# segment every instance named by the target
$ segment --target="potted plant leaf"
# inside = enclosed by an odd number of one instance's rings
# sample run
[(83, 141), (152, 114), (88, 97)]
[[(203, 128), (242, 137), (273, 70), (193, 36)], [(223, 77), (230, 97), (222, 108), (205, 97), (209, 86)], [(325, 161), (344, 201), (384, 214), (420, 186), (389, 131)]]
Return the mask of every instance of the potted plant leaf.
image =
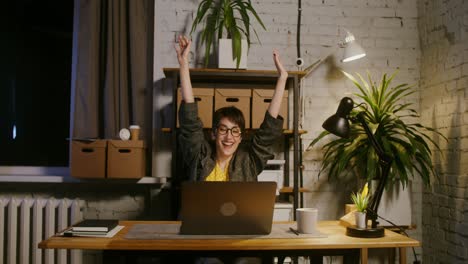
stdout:
[[(430, 143), (440, 152), (439, 146), (429, 135), (430, 131), (446, 139), (443, 135), (431, 128), (423, 125), (415, 121), (419, 116), (416, 110), (412, 108), (412, 103), (404, 102), (404, 98), (414, 93), (413, 87), (407, 84), (392, 85), (392, 81), (395, 76), (396, 72), (389, 77), (385, 73), (378, 84), (374, 82), (369, 73), (366, 80), (360, 75), (354, 76), (345, 72), (345, 76), (349, 78), (360, 91), (354, 94), (364, 102), (356, 105), (351, 112), (352, 117), (363, 111), (365, 120), (375, 137), (386, 153), (392, 157), (393, 161), (387, 184), (400, 182), (405, 187), (410, 177), (419, 174), (425, 185), (430, 185), (431, 174), (437, 175), (432, 162)], [(375, 151), (367, 137), (361, 123), (352, 123), (349, 138), (332, 137), (323, 147), (324, 155), (320, 170), (320, 174), (327, 170), (330, 179), (336, 179), (351, 171), (363, 178), (368, 182), (374, 179), (379, 179), (381, 171), (378, 163), (379, 159)], [(312, 141), (308, 148), (309, 149), (329, 135), (328, 131), (324, 131)]]
[[(191, 35), (201, 23), (205, 23), (201, 33), (201, 44), (205, 44), (205, 67), (208, 65), (210, 52), (217, 40), (226, 37), (231, 40), (221, 40), (218, 49), (218, 61), (223, 62), (224, 56), (227, 55), (226, 62), (233, 64), (224, 66), (220, 63), (219, 67), (232, 68), (240, 68), (242, 62), (244, 63), (242, 68), (246, 68), (247, 58), (241, 58), (242, 54), (246, 55), (251, 43), (250, 29), (252, 29), (258, 40), (258, 36), (255, 30), (251, 25), (251, 14), (258, 21), (261, 27), (265, 28), (264, 24), (253, 7), (250, 0), (202, 0), (198, 6), (197, 13), (192, 26)], [(221, 47), (221, 45), (228, 45), (228, 47)], [(243, 47), (242, 42), (247, 45)]]

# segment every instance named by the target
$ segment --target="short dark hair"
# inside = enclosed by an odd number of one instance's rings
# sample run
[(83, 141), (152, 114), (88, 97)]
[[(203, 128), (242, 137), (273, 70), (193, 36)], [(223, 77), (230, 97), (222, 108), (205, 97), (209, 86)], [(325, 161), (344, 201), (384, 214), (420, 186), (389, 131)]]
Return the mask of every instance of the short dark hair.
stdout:
[(238, 125), (242, 132), (244, 131), (245, 127), (245, 120), (242, 111), (237, 108), (233, 106), (226, 106), (228, 107), (223, 107), (216, 110), (213, 116), (213, 118), (212, 127), (214, 131), (218, 126), (222, 118), (226, 118), (230, 121)]

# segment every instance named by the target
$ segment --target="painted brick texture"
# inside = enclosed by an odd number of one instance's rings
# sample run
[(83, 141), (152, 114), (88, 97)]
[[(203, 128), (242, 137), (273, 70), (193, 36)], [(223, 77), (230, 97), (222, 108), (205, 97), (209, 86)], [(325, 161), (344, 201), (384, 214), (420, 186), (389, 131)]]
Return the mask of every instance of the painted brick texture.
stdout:
[(448, 142), (434, 134), (433, 139), (441, 145), (443, 155), (434, 155), (434, 160), (441, 177), (435, 180), (431, 188), (425, 188), (423, 196), (423, 215), (422, 219), (423, 237), (423, 253), (425, 263), (468, 263), (467, 247), (468, 243), (468, 216), (467, 212), (468, 204), (468, 159), (467, 155), (468, 121), (467, 116), (468, 66), (468, 2), (448, 0), (443, 3), (436, 1), (426, 1), (422, 0), (418, 2), (421, 51), (421, 119), (424, 124), (434, 126), (447, 137)]
[[(418, 27), (418, 8), (417, 1), (383, 0), (302, 0), (301, 51), (306, 67), (319, 59), (328, 58), (318, 68), (302, 81), (301, 96), (302, 100), (300, 108), (302, 112), (299, 128), (309, 131), (303, 138), (303, 149), (322, 131), (321, 123), (336, 110), (339, 100), (344, 96), (349, 96), (358, 90), (341, 74), (340, 69), (352, 73), (366, 74), (367, 69), (377, 80), (384, 73), (390, 74), (397, 70), (399, 71), (394, 83), (418, 84), (421, 60)], [(263, 30), (254, 22), (261, 44), (254, 38), (249, 54), (248, 69), (274, 69), (271, 53), (274, 48), (279, 50), (284, 63), (289, 70), (302, 70), (296, 66), (297, 1), (287, 0), (251, 1), (268, 29)], [(178, 67), (173, 48), (174, 40), (177, 35), (189, 33), (198, 1), (180, 1), (158, 0), (155, 6), (155, 80), (163, 79), (162, 67)], [(350, 202), (349, 194), (356, 187), (356, 180), (352, 179), (345, 182), (329, 182), (326, 175), (318, 176), (322, 153), (318, 147), (304, 154), (304, 186), (313, 192), (304, 194), (305, 206), (319, 207), (319, 219), (337, 219), (344, 214), (344, 204)], [(344, 64), (340, 61), (343, 50), (338, 48), (336, 44), (345, 36), (345, 29), (351, 31), (368, 54), (364, 59)], [(422, 187), (417, 175), (413, 184), (413, 221), (417, 228), (411, 232), (412, 237), (422, 239), (421, 223), (422, 209)], [(155, 109), (157, 113), (167, 108), (170, 103), (170, 91), (155, 90)], [(170, 157), (158, 154), (154, 161), (155, 167), (155, 175), (171, 175), (166, 164), (170, 164)], [(204, 47), (192, 47), (191, 67), (203, 67)], [(415, 103), (419, 109), (420, 95), (418, 91), (407, 100)], [(163, 140), (154, 144), (164, 150), (168, 146), (164, 144), (166, 135), (160, 135)], [(166, 116), (155, 121), (157, 125), (164, 121), (168, 121)], [(217, 67), (213, 57), (210, 67)], [(192, 34), (196, 42), (198, 33)], [(408, 254), (410, 261), (412, 256)]]

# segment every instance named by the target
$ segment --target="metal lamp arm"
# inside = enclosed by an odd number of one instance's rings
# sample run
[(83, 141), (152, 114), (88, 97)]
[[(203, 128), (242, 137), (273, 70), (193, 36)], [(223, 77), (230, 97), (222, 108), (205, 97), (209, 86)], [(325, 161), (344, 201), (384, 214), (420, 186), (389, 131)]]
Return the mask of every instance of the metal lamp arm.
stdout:
[(380, 160), (387, 163), (391, 163), (392, 159), (391, 157), (386, 154), (381, 146), (378, 142), (375, 137), (371, 131), (364, 118), (364, 114), (363, 112), (359, 112), (356, 117), (357, 121), (362, 125), (368, 137)]
[(363, 127), (369, 139), (379, 158), (379, 164), (381, 167), (382, 174), (378, 184), (377, 188), (372, 197), (370, 205), (370, 209), (367, 213), (367, 218), (371, 219), (373, 228), (377, 227), (377, 215), (378, 209), (380, 202), (388, 177), (393, 159), (392, 157), (386, 154), (381, 145), (380, 145), (371, 131), (364, 118), (364, 112), (357, 113), (356, 119)]

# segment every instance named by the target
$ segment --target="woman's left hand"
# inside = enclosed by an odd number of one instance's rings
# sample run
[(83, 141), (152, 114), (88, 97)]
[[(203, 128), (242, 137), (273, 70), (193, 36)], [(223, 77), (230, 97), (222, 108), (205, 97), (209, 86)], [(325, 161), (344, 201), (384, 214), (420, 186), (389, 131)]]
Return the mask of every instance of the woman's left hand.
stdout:
[(281, 79), (282, 78), (287, 78), (288, 76), (288, 74), (283, 65), (280, 58), (279, 52), (276, 50), (274, 50), (273, 53), (273, 57), (275, 65), (277, 69), (278, 73)]

